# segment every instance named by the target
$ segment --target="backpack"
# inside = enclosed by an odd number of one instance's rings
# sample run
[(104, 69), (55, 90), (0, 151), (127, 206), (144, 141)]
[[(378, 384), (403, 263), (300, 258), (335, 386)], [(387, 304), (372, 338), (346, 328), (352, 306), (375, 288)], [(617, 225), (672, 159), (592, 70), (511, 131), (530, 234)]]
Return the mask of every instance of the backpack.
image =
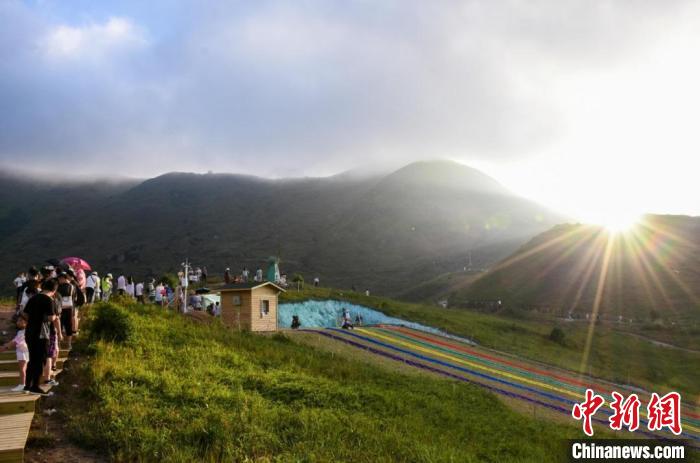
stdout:
[(85, 304), (86, 302), (86, 298), (84, 293), (80, 290), (79, 290), (77, 291), (76, 292), (76, 306), (79, 307)]

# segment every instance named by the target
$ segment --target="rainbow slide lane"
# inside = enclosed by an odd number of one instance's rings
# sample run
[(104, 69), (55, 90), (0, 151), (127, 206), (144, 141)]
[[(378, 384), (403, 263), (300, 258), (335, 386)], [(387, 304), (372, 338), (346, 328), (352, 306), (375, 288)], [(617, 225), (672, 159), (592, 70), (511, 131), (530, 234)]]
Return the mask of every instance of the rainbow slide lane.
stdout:
[[(632, 392), (637, 393), (642, 401), (640, 427), (635, 433), (655, 438), (666, 438), (675, 437), (670, 431), (658, 432), (648, 432), (645, 408), (650, 394), (637, 390), (631, 390), (619, 385), (514, 357), (510, 355), (468, 345), (443, 336), (394, 325), (380, 325), (375, 327), (357, 328), (353, 331), (334, 328), (307, 330), (368, 351), (374, 354), (424, 370), (454, 379), (479, 385), (501, 395), (559, 412), (570, 416), (573, 404), (582, 401), (587, 387), (606, 398), (606, 405), (611, 399), (611, 391), (616, 391), (626, 396)], [(677, 437), (686, 439), (691, 446), (700, 448), (700, 413), (684, 404), (682, 414), (683, 434)], [(611, 410), (607, 406), (600, 408), (593, 420), (607, 427)]]

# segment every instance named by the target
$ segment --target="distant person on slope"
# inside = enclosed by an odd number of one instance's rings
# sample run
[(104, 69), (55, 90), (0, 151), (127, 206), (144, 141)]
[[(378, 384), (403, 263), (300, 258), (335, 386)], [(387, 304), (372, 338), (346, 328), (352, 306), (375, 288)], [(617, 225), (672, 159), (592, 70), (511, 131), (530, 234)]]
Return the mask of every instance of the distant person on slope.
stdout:
[(147, 285), (147, 291), (149, 300), (151, 303), (155, 303), (156, 295), (156, 290), (155, 279), (151, 278)]
[(246, 266), (244, 267), (241, 274), (242, 278), (242, 282), (247, 283), (249, 279), (250, 273)]
[(126, 278), (122, 272), (117, 278), (117, 293), (119, 296), (123, 296), (126, 292)]
[(343, 308), (342, 323), (342, 324), (341, 328), (346, 329), (354, 329), (354, 327), (352, 324), (350, 311), (346, 308)]
[(226, 268), (224, 274), (224, 278), (225, 284), (229, 284), (231, 283), (231, 279), (230, 268)]
[(178, 285), (175, 289), (175, 308), (181, 313), (186, 313), (186, 306), (183, 287), (182, 285)]
[(146, 303), (145, 302), (144, 295), (144, 286), (143, 282), (140, 282), (135, 285), (135, 296), (138, 302), (142, 304)]
[(125, 291), (126, 289), (126, 293), (132, 300), (135, 296), (135, 286), (134, 281), (132, 276), (128, 276)]
[(262, 282), (263, 280), (263, 272), (260, 268), (256, 270), (256, 273), (254, 279), (255, 282)]
[(174, 291), (172, 287), (168, 284), (166, 284), (165, 287), (165, 295), (166, 299), (165, 301), (168, 306), (174, 301)]
[(202, 283), (206, 285), (207, 284), (207, 280), (208, 274), (206, 266), (205, 265), (202, 269), (201, 274), (201, 279)]
[(85, 272), (82, 268), (78, 267), (78, 269), (74, 270), (75, 274), (75, 277), (81, 291), (85, 291), (87, 281)]
[(121, 273), (117, 280), (117, 289), (118, 295), (123, 296), (126, 292), (126, 279), (124, 275), (122, 274)]
[(155, 288), (155, 304), (162, 306), (164, 305), (165, 288), (162, 282), (160, 282)]
[(101, 283), (102, 293), (102, 300), (107, 303), (112, 293), (113, 284), (112, 281), (113, 277), (111, 273), (107, 273), (107, 275), (103, 278)]
[(86, 283), (86, 293), (87, 303), (90, 304), (94, 302), (95, 298), (96, 289), (98, 288), (99, 284), (99, 279), (96, 272), (92, 272), (87, 278)]
[(13, 284), (16, 289), (16, 304), (19, 304), (24, 286), (26, 282), (26, 275), (24, 272), (20, 272), (17, 276), (13, 281)]
[(314, 287), (318, 287), (320, 284), (320, 278), (317, 276), (316, 276), (313, 281), (313, 283)]

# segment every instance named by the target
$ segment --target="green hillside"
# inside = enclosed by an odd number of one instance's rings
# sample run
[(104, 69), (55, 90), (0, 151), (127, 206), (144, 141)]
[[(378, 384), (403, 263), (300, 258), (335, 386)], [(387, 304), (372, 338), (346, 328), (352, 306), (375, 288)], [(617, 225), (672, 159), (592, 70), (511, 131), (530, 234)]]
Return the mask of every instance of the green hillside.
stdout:
[(678, 323), (688, 318), (697, 320), (700, 315), (700, 217), (649, 215), (631, 230), (618, 234), (611, 234), (599, 227), (580, 225), (561, 225), (533, 239), (514, 254), (499, 263), (468, 287), (453, 294), (451, 300), (455, 305), (472, 306), (483, 300), (501, 300), (506, 307), (582, 319), (588, 314), (592, 316), (596, 303), (596, 294), (600, 287), (599, 314), (603, 319), (618, 320), (620, 316), (624, 322), (664, 320), (669, 323)]
[(581, 435), (578, 426), (555, 423), (515, 412), (481, 388), (422, 375), (409, 374), (315, 349), (281, 334), (267, 337), (231, 331), (217, 323), (203, 324), (156, 308), (133, 305), (101, 304), (94, 307), (77, 348), (85, 359), (80, 370), (69, 372), (65, 380), (82, 384), (82, 392), (65, 417), (71, 437), (80, 445), (95, 449), (119, 461), (342, 461), (365, 462), (397, 461), (416, 462), (459, 461), (559, 461), (563, 451), (562, 439)]
[(4, 264), (2, 277), (9, 282), (13, 272), (25, 269), (28, 263), (41, 263), (47, 258), (79, 255), (104, 272), (127, 272), (138, 278), (175, 270), (185, 257), (219, 275), (229, 266), (236, 272), (244, 266), (255, 269), (271, 254), (280, 254), (286, 273), (302, 272), (310, 279), (318, 275), (325, 284), (341, 287), (370, 287), (376, 292), (394, 295), (405, 292), (415, 282), (464, 268), (470, 252), (475, 266), (484, 267), (507, 255), (531, 237), (561, 221), (561, 217), (536, 204), (513, 195), (488, 176), (460, 164), (438, 161), (412, 164), (385, 176), (364, 177), (348, 175), (320, 178), (270, 180), (241, 175), (172, 173), (144, 181), (109, 184), (105, 182), (61, 183), (3, 175), (4, 187), (0, 193), (0, 257)]

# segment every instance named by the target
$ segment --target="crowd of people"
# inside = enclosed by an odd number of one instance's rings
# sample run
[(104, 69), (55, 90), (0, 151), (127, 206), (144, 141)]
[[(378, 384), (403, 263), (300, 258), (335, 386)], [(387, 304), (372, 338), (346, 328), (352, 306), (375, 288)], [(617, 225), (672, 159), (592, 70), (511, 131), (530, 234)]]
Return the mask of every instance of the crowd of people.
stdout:
[(20, 273), (14, 281), (16, 289), (16, 311), (14, 319), (18, 330), (14, 338), (8, 343), (2, 346), (0, 350), (15, 348), (20, 374), (20, 383), (12, 391), (46, 395), (40, 386), (44, 384), (54, 386), (58, 385), (55, 376), (61, 341), (65, 341), (66, 346), (69, 350), (73, 337), (79, 333), (80, 311), (83, 306), (93, 300), (95, 292), (87, 292), (88, 282), (94, 283), (93, 274), (87, 276), (82, 268), (74, 269), (68, 266), (57, 268), (53, 266), (46, 266), (39, 269), (32, 267), (25, 273)]
[(356, 314), (354, 325), (353, 320), (350, 312), (347, 308), (343, 308), (342, 311), (341, 321), (340, 325), (342, 329), (354, 329), (355, 326), (362, 326), (364, 322), (363, 318), (361, 314)]
[[(205, 296), (198, 290), (187, 290), (192, 287), (206, 285), (208, 276), (206, 267), (196, 268), (186, 274), (180, 271), (177, 276), (177, 283), (172, 284), (165, 278), (159, 281), (154, 278), (136, 282), (132, 276), (120, 273), (115, 280), (111, 272), (101, 277), (96, 271), (78, 266), (74, 268), (66, 264), (56, 265), (47, 265), (39, 269), (32, 267), (26, 272), (20, 272), (14, 280), (16, 291), (16, 311), (14, 319), (18, 331), (11, 341), (0, 347), (0, 351), (15, 348), (20, 374), (20, 382), (13, 390), (37, 394), (46, 394), (41, 388), (41, 384), (58, 385), (55, 375), (61, 342), (70, 350), (73, 337), (79, 334), (80, 313), (83, 306), (99, 301), (107, 302), (114, 296), (131, 299), (143, 304), (148, 303), (171, 308), (182, 313), (193, 311), (205, 311), (213, 316), (221, 316), (221, 308), (219, 302)], [(263, 269), (258, 269), (252, 274), (245, 266), (240, 273), (234, 276), (228, 267), (224, 273), (225, 284), (264, 281)], [(348, 330), (364, 323), (360, 314), (356, 316), (354, 322), (348, 310), (343, 308), (340, 326)], [(287, 287), (287, 276), (277, 271), (275, 282)], [(296, 315), (291, 328), (297, 328), (302, 325)], [(320, 285), (320, 278), (314, 277), (314, 286)]]
[[(227, 267), (224, 272), (224, 284), (235, 284), (252, 282), (262, 282), (266, 280), (262, 269), (258, 268), (253, 274), (247, 267), (243, 267), (240, 273), (236, 274), (232, 273), (231, 269)], [(288, 286), (287, 275), (283, 273), (273, 282), (285, 288)]]
[(220, 302), (207, 301), (203, 295), (185, 289), (198, 282), (207, 283), (207, 268), (196, 269), (186, 278), (183, 272), (178, 274), (177, 284), (171, 286), (165, 279), (158, 281), (154, 278), (136, 282), (132, 276), (121, 274), (115, 280), (111, 272), (102, 277), (94, 271), (62, 264), (58, 266), (47, 265), (39, 269), (32, 267), (26, 272), (20, 272), (13, 282), (16, 292), (16, 309), (13, 319), (18, 330), (12, 340), (0, 347), (0, 351), (15, 349), (20, 374), (19, 383), (11, 391), (47, 395), (40, 386), (45, 385), (58, 386), (55, 376), (61, 343), (70, 350), (73, 337), (79, 334), (80, 312), (85, 305), (100, 301), (108, 302), (114, 296), (132, 299), (143, 304), (149, 303), (165, 307), (170, 307), (183, 313), (191, 311), (205, 311), (214, 316), (221, 316)]

